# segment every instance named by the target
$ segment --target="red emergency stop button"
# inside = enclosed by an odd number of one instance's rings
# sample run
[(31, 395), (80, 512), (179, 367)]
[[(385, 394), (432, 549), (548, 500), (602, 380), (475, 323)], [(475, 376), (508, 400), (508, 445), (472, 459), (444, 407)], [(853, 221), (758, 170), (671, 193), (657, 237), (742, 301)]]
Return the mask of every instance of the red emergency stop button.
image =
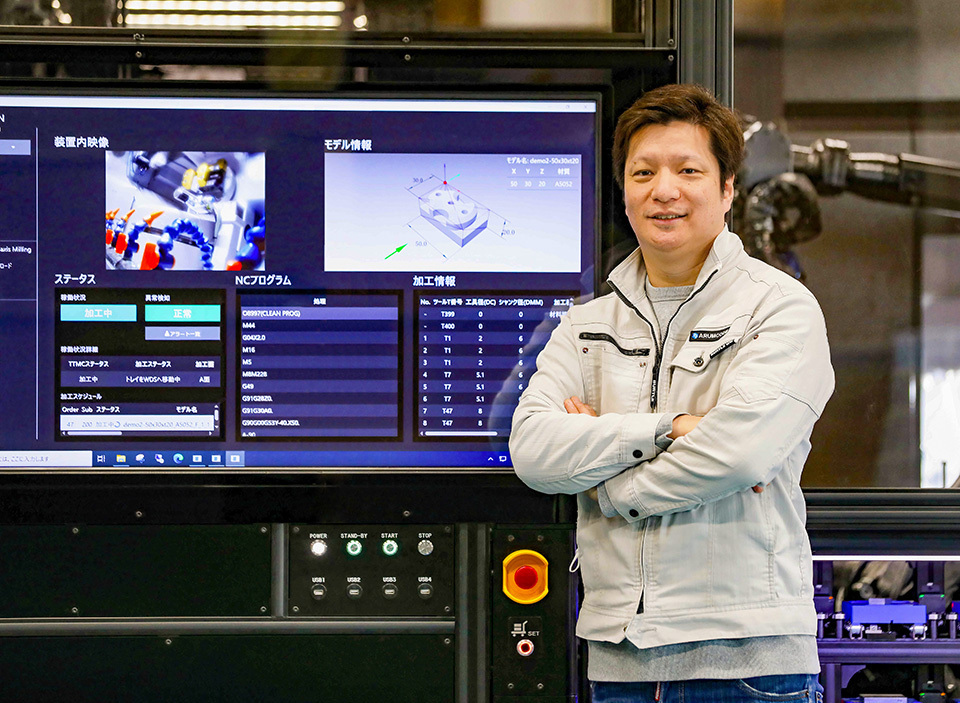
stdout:
[(539, 580), (539, 575), (533, 566), (525, 565), (518, 568), (514, 573), (514, 583), (521, 589), (528, 590), (534, 588), (537, 584)]
[(538, 602), (545, 597), (548, 591), (548, 561), (542, 554), (531, 550), (518, 550), (507, 556), (503, 562), (503, 592), (513, 601), (522, 604), (530, 604)]

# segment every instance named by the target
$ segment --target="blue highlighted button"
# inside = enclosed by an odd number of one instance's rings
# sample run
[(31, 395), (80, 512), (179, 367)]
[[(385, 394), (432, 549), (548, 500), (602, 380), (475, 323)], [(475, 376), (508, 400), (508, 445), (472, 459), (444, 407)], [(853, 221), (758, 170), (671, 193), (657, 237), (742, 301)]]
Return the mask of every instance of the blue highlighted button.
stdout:
[(107, 305), (89, 304), (62, 304), (60, 308), (60, 320), (64, 322), (137, 322), (137, 306), (130, 304)]
[(15, 139), (0, 139), (0, 156), (31, 156), (31, 140)]

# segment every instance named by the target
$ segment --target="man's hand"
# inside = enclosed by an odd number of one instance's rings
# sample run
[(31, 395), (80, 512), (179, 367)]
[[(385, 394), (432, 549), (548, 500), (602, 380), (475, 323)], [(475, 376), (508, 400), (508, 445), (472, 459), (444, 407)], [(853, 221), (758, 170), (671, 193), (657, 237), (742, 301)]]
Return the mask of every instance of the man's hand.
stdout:
[(671, 433), (667, 435), (670, 439), (676, 439), (685, 435), (692, 431), (703, 418), (700, 416), (685, 414), (676, 417), (673, 421), (673, 425)]
[(580, 400), (576, 395), (564, 401), (564, 408), (568, 414), (585, 414), (593, 417), (597, 417), (597, 413), (592, 407)]

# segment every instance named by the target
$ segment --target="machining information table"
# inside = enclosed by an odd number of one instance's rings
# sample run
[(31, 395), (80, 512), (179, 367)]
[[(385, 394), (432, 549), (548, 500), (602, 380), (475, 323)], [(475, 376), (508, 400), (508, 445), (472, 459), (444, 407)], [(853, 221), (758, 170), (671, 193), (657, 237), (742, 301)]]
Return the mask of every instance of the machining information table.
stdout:
[(535, 370), (536, 357), (555, 326), (573, 303), (574, 293), (461, 293), (454, 295), (419, 295), (418, 300), (418, 357), (417, 376), (418, 402), (418, 436), (450, 438), (505, 437), (509, 435), (512, 413), (529, 378)]
[(399, 294), (325, 293), (240, 294), (239, 431), (241, 439), (265, 438), (343, 439), (357, 437), (399, 439), (400, 360)]

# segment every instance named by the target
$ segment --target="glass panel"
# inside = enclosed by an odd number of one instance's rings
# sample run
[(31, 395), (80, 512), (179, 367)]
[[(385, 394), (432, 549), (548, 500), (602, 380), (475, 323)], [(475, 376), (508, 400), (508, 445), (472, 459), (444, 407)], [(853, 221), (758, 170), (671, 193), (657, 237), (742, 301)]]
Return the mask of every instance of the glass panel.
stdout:
[[(815, 202), (822, 217), (822, 235), (793, 249), (825, 314), (837, 378), (837, 389), (813, 435), (814, 446), (803, 477), (808, 487), (951, 486), (960, 476), (960, 373), (960, 294), (957, 283), (960, 248), (960, 81), (954, 69), (960, 59), (960, 18), (949, 0), (849, 0), (841, 4), (826, 0), (759, 1), (736, 3), (735, 106), (775, 125), (793, 146), (811, 147), (819, 143), (839, 170), (809, 174), (819, 186)], [(836, 187), (828, 187), (833, 172)]]

